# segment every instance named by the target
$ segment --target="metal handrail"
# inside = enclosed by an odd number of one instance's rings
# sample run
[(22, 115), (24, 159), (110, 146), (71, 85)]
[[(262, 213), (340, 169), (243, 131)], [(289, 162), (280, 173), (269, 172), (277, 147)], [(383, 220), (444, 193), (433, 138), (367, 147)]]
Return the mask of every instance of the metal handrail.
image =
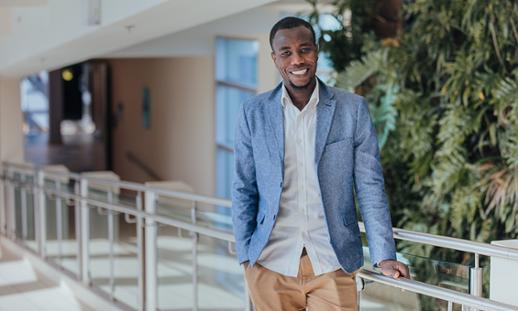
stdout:
[[(10, 179), (9, 175), (1, 177), (7, 182), (32, 191), (37, 191), (55, 196), (80, 202), (86, 206), (90, 205), (94, 208), (101, 208), (134, 216), (139, 219), (144, 219), (156, 223), (176, 227), (190, 232), (233, 243), (235, 239), (232, 233), (203, 226), (197, 225), (193, 219), (192, 223), (174, 219), (168, 216), (159, 215), (112, 202), (99, 201), (82, 195), (74, 194), (56, 189), (49, 189), (43, 184), (36, 182), (37, 178), (33, 178), (31, 182)], [(403, 279), (395, 280), (369, 270), (361, 269), (357, 275), (361, 278), (421, 294), (479, 309), (518, 311), (518, 306), (513, 306), (468, 294), (463, 293), (416, 281)], [(410, 231), (405, 229), (393, 228), (394, 235), (397, 239), (421, 243), (468, 252), (475, 253), (478, 259), (479, 254), (517, 260), (518, 256), (518, 250), (499, 246), (424, 233)], [(231, 208), (231, 202), (228, 200), (167, 190), (131, 182), (117, 181), (94, 177), (88, 177), (76, 174), (43, 171), (46, 176), (67, 176), (78, 181), (90, 181), (96, 184), (103, 184), (133, 190), (139, 192), (150, 192), (154, 194), (187, 200), (197, 203), (203, 203)], [(41, 168), (15, 164), (5, 163), (9, 166), (23, 172), (27, 172), (35, 177), (41, 172)], [(360, 230), (365, 232), (365, 225), (359, 221)]]
[[(398, 228), (393, 228), (393, 234), (395, 239), (431, 245), (444, 248), (460, 251), (495, 257), (518, 260), (518, 250), (501, 246), (484, 243), (456, 238), (419, 232)], [(364, 233), (366, 232), (364, 222), (359, 222), (360, 231)]]
[[(395, 239), (427, 244), (449, 249), (508, 259), (514, 259), (518, 260), (518, 250), (496, 245), (450, 237), (408, 230), (394, 227), (393, 231)], [(233, 203), (229, 200), (206, 196), (163, 189), (132, 182), (111, 180), (98, 177), (81, 176), (76, 173), (77, 178), (84, 178), (97, 184), (101, 184), (115, 186), (121, 188), (142, 192), (151, 191), (159, 195), (212, 205), (230, 208)], [(5, 167), (12, 166), (26, 170), (29, 166), (18, 163), (4, 162)], [(47, 175), (63, 175), (68, 173), (62, 172), (46, 172)], [(360, 231), (365, 233), (365, 227), (363, 222), (359, 222)]]
[(518, 311), (518, 306), (515, 306), (495, 301), (485, 298), (478, 297), (468, 294), (437, 286), (431, 285), (413, 280), (399, 278), (401, 279), (395, 279), (363, 268), (358, 274), (359, 277), (382, 284), (425, 295), (447, 301), (452, 301), (458, 304), (484, 310), (505, 311)]
[[(394, 238), (402, 240), (431, 245), (455, 250), (508, 259), (514, 259), (518, 260), (518, 250), (501, 246), (455, 238), (413, 231), (397, 228), (393, 228)], [(230, 200), (168, 190), (144, 185), (132, 182), (110, 180), (96, 177), (88, 177), (84, 176), (84, 178), (97, 184), (104, 184), (141, 192), (152, 191), (156, 194), (191, 201), (230, 208), (232, 204)], [(22, 164), (6, 162), (7, 166), (12, 166), (26, 170), (29, 166)], [(365, 227), (363, 222), (359, 222), (360, 231), (365, 233)], [(52, 172), (47, 175), (64, 175), (64, 172)], [(75, 177), (81, 177), (77, 173)]]
[[(404, 279), (394, 279), (367, 269), (361, 269), (357, 275), (363, 279), (398, 288), (412, 292), (467, 306), (485, 310), (506, 311), (518, 311), (518, 307), (467, 294), (444, 288), (412, 280)], [(45, 189), (45, 187), (41, 187), (17, 181), (7, 180), (9, 182), (25, 188), (34, 188), (44, 190), (44, 192), (60, 197), (70, 199), (86, 201), (92, 208), (99, 207), (110, 210), (140, 217), (164, 224), (176, 227), (213, 238), (230, 242), (235, 242), (234, 235), (218, 230), (212, 229), (171, 218), (167, 216), (156, 215), (137, 210), (118, 204), (104, 202), (89, 198), (85, 198), (78, 195), (52, 189)]]
[(43, 190), (46, 193), (51, 194), (66, 199), (79, 200), (93, 206), (91, 208), (100, 207), (105, 209), (151, 220), (161, 224), (173, 226), (184, 230), (217, 238), (229, 242), (235, 242), (235, 238), (233, 234), (220, 230), (200, 226), (174, 219), (167, 216), (149, 213), (118, 204), (105, 202), (89, 198), (85, 198), (78, 195), (37, 186), (33, 185), (29, 186), (28, 183), (24, 183), (16, 181), (8, 181), (12, 183), (25, 188), (31, 188)]
[[(152, 191), (159, 195), (172, 197), (189, 201), (194, 201), (200, 203), (219, 206), (229, 208), (232, 206), (231, 201), (224, 199), (189, 193), (181, 192), (149, 186), (133, 182), (106, 179), (101, 177), (85, 176), (75, 173), (72, 179), (77, 180), (83, 178), (98, 185), (107, 185), (134, 191), (141, 192)], [(45, 172), (46, 175), (53, 176), (66, 176), (66, 172), (53, 172)]]

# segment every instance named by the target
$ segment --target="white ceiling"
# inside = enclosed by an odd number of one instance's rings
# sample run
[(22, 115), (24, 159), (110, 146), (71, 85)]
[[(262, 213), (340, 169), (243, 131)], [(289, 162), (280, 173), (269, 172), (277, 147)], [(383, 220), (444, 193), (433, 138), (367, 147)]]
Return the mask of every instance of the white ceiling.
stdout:
[(44, 70), (50, 70), (88, 59), (99, 57), (169, 34), (174, 33), (272, 2), (277, 0), (152, 0), (103, 0), (101, 13), (102, 21), (99, 26), (89, 26), (86, 22), (86, 12), (85, 0), (59, 0), (37, 1), (24, 0), (12, 1), (0, 0), (0, 17), (8, 15), (9, 23), (0, 21), (0, 27), (4, 26), (4, 31), (0, 31), (0, 75), (9, 76), (21, 76)]
[[(249, 37), (266, 36), (275, 22), (284, 15), (311, 11), (311, 6), (306, 2), (302, 0), (282, 0), (280, 1), (257, 7), (208, 22), (194, 27), (142, 42), (126, 48), (104, 55), (104, 57), (113, 58), (169, 57), (201, 55), (213, 54), (214, 44), (214, 40), (216, 36), (238, 37)], [(322, 6), (321, 9), (328, 10), (327, 6)]]
[(6, 7), (8, 6), (13, 7), (34, 6), (38, 6), (47, 5), (49, 1), (45, 0), (0, 0), (0, 7)]

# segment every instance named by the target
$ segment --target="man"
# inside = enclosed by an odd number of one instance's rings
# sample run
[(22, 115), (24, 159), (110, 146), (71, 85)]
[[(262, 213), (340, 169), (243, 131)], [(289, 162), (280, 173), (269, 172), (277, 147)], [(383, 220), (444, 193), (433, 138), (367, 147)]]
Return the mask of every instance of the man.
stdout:
[(358, 310), (355, 280), (356, 271), (363, 265), (363, 254), (353, 194), (354, 187), (366, 228), (372, 262), (381, 268), (385, 275), (408, 277), (408, 270), (405, 265), (395, 260), (395, 248), (376, 136), (365, 101), (359, 96), (326, 85), (316, 78), (318, 51), (314, 32), (310, 24), (300, 18), (288, 17), (276, 22), (270, 33), (271, 56), (282, 77), (282, 83), (272, 91), (257, 96), (243, 105), (236, 130), (235, 151), (235, 173), (233, 187), (233, 219), (238, 259), (245, 266), (245, 275), (253, 303), (258, 311), (293, 310)]

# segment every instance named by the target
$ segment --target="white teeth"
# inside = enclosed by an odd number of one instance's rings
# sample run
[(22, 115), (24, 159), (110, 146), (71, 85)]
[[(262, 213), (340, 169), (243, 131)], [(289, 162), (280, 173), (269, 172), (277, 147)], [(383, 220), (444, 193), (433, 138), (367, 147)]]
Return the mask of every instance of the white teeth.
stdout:
[(302, 70), (294, 71), (290, 72), (295, 75), (302, 75), (306, 73), (308, 69), (304, 69)]

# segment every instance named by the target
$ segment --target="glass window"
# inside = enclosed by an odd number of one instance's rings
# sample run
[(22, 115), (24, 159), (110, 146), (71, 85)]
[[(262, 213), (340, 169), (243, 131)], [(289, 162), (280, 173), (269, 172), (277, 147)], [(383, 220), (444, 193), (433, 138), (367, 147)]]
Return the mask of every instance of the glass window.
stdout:
[(216, 191), (218, 196), (230, 199), (231, 195), (232, 176), (234, 168), (234, 131), (238, 112), (243, 102), (248, 98), (256, 94), (257, 86), (257, 65), (258, 43), (254, 40), (250, 40), (226, 38), (217, 38), (216, 43), (216, 63), (215, 67), (216, 89), (216, 145), (217, 149), (216, 156)]
[(216, 81), (226, 81), (232, 83), (236, 83), (255, 88), (257, 84), (257, 59), (258, 43), (254, 40), (246, 40), (222, 38), (218, 38), (216, 42)]
[(27, 77), (22, 80), (20, 86), (22, 110), (24, 114), (24, 130), (25, 134), (31, 136), (44, 134), (48, 132), (49, 126), (49, 115), (48, 90), (48, 72), (41, 72), (38, 74), (32, 75)]

